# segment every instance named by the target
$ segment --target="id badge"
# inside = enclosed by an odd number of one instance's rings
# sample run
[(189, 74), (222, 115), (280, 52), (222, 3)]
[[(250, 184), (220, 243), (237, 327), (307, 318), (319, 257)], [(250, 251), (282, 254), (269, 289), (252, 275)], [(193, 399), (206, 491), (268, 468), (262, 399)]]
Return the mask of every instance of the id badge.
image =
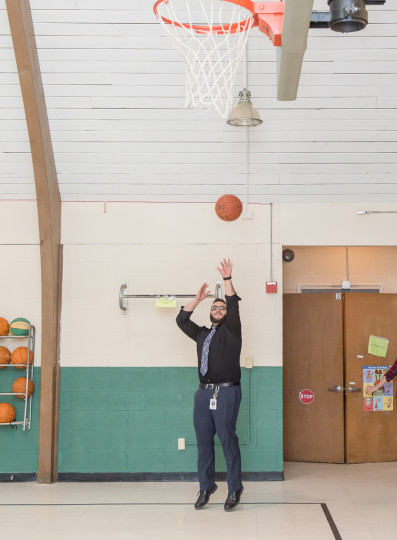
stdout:
[(209, 409), (212, 410), (216, 410), (217, 408), (217, 399), (211, 399), (210, 401), (210, 405)]

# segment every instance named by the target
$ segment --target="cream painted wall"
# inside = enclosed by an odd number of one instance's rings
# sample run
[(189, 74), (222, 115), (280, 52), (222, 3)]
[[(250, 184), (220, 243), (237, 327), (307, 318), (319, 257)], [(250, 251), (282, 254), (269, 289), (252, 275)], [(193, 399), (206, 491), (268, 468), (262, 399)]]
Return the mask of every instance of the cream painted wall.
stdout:
[[(396, 229), (397, 223), (397, 205), (392, 203), (386, 204), (375, 203), (357, 204), (290, 204), (280, 205), (277, 215), (279, 219), (280, 242), (285, 247), (292, 247), (296, 255), (295, 260), (291, 263), (283, 265), (284, 293), (297, 292), (297, 284), (326, 284), (339, 283), (347, 278), (346, 251), (345, 246), (349, 246), (349, 279), (353, 285), (383, 285), (385, 293), (397, 292), (397, 276), (395, 272), (397, 251), (393, 246), (397, 245)], [(361, 210), (380, 212), (373, 214), (360, 215), (356, 213)]]
[[(126, 202), (116, 203), (64, 202), (62, 206), (62, 244), (129, 244), (164, 243), (168, 244), (189, 243), (195, 244), (223, 242), (221, 244), (269, 242), (270, 205), (250, 205), (249, 209), (253, 215), (253, 219), (240, 219), (234, 222), (226, 223), (220, 220), (214, 212), (215, 203), (152, 203)], [(277, 208), (273, 209), (273, 238), (277, 244), (279, 236)]]
[[(243, 340), (242, 365), (246, 356), (253, 356), (255, 365), (281, 365), (281, 295), (264, 295), (265, 282), (270, 279), (270, 251), (269, 242), (270, 206), (260, 205), (252, 207), (253, 219), (224, 223), (216, 217), (212, 204), (108, 204), (105, 209), (103, 204), (80, 204), (68, 203), (63, 205), (63, 232), (64, 254), (63, 299), (61, 330), (61, 366), (195, 366), (195, 343), (185, 337), (176, 326), (175, 319), (181, 305), (189, 300), (177, 299), (177, 309), (156, 309), (154, 299), (129, 299), (127, 315), (122, 314), (118, 304), (118, 296), (121, 282), (129, 281), (129, 294), (194, 294), (204, 281), (208, 282), (213, 292), (220, 275), (215, 268), (222, 257), (230, 257), (234, 262), (234, 284), (242, 300), (240, 305), (243, 325)], [(209, 324), (210, 299), (195, 310), (194, 320), (200, 324)], [(274, 277), (281, 283), (281, 245), (273, 245)]]
[[(117, 303), (121, 282), (129, 281), (129, 294), (194, 294), (203, 281), (207, 281), (213, 290), (219, 276), (215, 268), (221, 257), (231, 257), (235, 264), (234, 277), (235, 286), (242, 299), (243, 342), (242, 365), (246, 356), (254, 357), (254, 365), (282, 366), (282, 308), (283, 272), (286, 292), (295, 292), (297, 279), (321, 284), (346, 279), (345, 245), (356, 245), (350, 248), (350, 280), (356, 284), (384, 283), (385, 292), (395, 292), (397, 288), (394, 272), (397, 250), (395, 234), (397, 214), (356, 215), (356, 211), (363, 209), (397, 211), (397, 205), (363, 204), (273, 205), (273, 279), (277, 280), (280, 293), (266, 296), (265, 284), (270, 278), (270, 205), (250, 205), (253, 219), (224, 223), (216, 217), (212, 204), (141, 203), (63, 203), (62, 241), (64, 245), (63, 301), (61, 327), (61, 362), (63, 366), (195, 366), (195, 345), (176, 328), (175, 319), (179, 307), (186, 302), (178, 298), (177, 309), (156, 309), (151, 299), (129, 300), (127, 315), (123, 315)], [(282, 246), (293, 246), (297, 254), (295, 261), (288, 266), (281, 263)], [(210, 300), (196, 310), (194, 318), (199, 324), (207, 324)], [(365, 244), (384, 247), (364, 248)]]
[[(317, 204), (280, 204), (278, 215), (279, 219), (280, 241), (283, 245), (335, 246), (342, 245), (397, 245), (396, 235), (397, 219), (397, 204), (393, 203), (339, 203)], [(359, 210), (390, 212), (396, 213), (389, 213), (362, 215), (356, 215)]]
[(387, 247), (383, 246), (377, 247), (311, 247), (293, 246), (295, 257), (293, 262), (283, 264), (283, 293), (298, 293), (298, 285), (341, 285), (342, 280), (349, 278), (352, 288), (363, 287), (370, 285), (379, 286), (381, 291), (385, 293), (397, 293), (397, 247)]
[[(35, 366), (41, 366), (41, 288), (40, 251), (37, 212), (36, 201), (0, 201), (0, 304), (0, 316), (5, 318), (10, 322), (17, 317), (26, 317), (36, 328)], [(8, 347), (11, 351), (19, 346), (25, 346), (25, 342), (7, 339), (1, 341), (1, 345)]]
[(36, 201), (8, 201), (0, 200), (0, 245), (39, 245), (39, 235), (37, 209), (37, 205)]

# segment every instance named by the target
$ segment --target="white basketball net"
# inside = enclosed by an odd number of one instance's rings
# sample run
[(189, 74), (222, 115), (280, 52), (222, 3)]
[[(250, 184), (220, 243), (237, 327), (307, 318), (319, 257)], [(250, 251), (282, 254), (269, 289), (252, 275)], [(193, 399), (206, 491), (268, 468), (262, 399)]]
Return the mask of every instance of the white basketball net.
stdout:
[[(223, 118), (227, 117), (233, 105), (233, 88), (239, 64), (243, 57), (250, 29), (254, 21), (253, 13), (227, 1), (211, 0), (168, 0), (158, 6), (159, 21), (162, 25), (166, 35), (172, 39), (175, 47), (182, 56), (186, 66), (186, 95), (185, 108), (216, 109)], [(203, 34), (192, 26), (197, 25), (209, 27), (210, 31)], [(232, 25), (239, 25), (239, 30), (234, 33), (230, 31)], [(172, 24), (165, 23), (161, 17), (167, 18)], [(215, 27), (221, 27), (220, 32)]]

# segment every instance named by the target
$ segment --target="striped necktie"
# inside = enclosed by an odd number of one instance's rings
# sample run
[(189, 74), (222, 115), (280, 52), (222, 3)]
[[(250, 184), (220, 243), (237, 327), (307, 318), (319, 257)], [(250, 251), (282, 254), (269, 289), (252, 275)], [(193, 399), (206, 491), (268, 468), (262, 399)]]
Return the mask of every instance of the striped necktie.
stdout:
[(210, 343), (213, 336), (216, 330), (216, 326), (213, 326), (210, 332), (207, 336), (204, 342), (202, 352), (200, 370), (201, 375), (204, 376), (208, 371), (208, 360)]

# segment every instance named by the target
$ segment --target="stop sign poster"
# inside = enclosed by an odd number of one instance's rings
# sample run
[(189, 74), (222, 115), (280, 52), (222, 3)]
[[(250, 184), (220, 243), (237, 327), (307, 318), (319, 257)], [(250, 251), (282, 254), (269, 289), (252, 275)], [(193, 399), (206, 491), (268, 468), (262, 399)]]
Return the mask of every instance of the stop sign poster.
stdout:
[(304, 404), (310, 404), (313, 402), (314, 398), (314, 393), (309, 389), (304, 389), (299, 392), (299, 400)]

